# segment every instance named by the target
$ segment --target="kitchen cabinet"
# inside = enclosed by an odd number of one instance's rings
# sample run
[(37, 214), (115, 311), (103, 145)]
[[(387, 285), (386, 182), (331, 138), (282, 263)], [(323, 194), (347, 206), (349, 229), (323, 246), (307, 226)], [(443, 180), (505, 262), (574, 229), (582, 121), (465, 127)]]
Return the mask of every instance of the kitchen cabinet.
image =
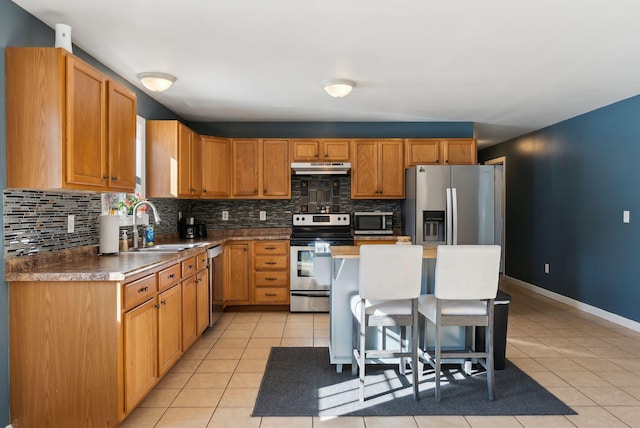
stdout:
[(136, 97), (134, 93), (63, 49), (57, 48), (6, 48), (7, 161), (7, 187), (46, 189), (65, 189), (133, 192), (135, 188), (135, 145)]
[(344, 161), (349, 161), (350, 153), (350, 140), (346, 139), (295, 139), (290, 142), (292, 147), (291, 154), (291, 158), (292, 162), (320, 161), (321, 162)]
[(202, 191), (202, 154), (201, 137), (183, 124), (174, 120), (148, 120), (146, 124), (146, 166), (147, 180), (146, 189), (148, 197), (199, 197)]
[(164, 376), (174, 364), (178, 361), (182, 354), (182, 305), (181, 286), (175, 285), (167, 290), (159, 294), (157, 298), (159, 307), (158, 312), (158, 373), (159, 377)]
[(245, 305), (250, 303), (250, 278), (249, 271), (250, 267), (249, 252), (250, 242), (240, 241), (225, 245), (224, 255), (225, 259), (224, 300), (224, 305)]
[(231, 159), (232, 167), (232, 198), (239, 199), (291, 199), (291, 180), (289, 154), (289, 139), (234, 139), (232, 143)]
[(403, 143), (402, 139), (385, 139), (381, 140), (367, 139), (355, 139), (352, 144), (351, 199), (404, 199), (404, 170)]
[(463, 138), (459, 139), (439, 139), (426, 138), (422, 139), (406, 139), (406, 154), (405, 165), (407, 168), (418, 165), (440, 164), (444, 165), (449, 164), (477, 164), (477, 141), (474, 139)]
[(183, 281), (181, 285), (182, 291), (182, 352), (184, 352), (198, 339), (197, 322), (197, 284), (195, 275), (194, 275)]
[(209, 304), (209, 282), (208, 269), (200, 270), (196, 275), (196, 305), (197, 303), (196, 312), (197, 319), (196, 322), (197, 334), (199, 338), (209, 325), (209, 317), (210, 313)]
[(254, 268), (253, 277), (253, 304), (275, 304), (288, 305), (290, 300), (289, 283), (289, 241), (281, 240), (275, 240), (271, 241), (255, 241), (253, 247), (253, 264)]
[(229, 198), (231, 191), (231, 143), (230, 139), (225, 138), (202, 136), (202, 198), (223, 199)]

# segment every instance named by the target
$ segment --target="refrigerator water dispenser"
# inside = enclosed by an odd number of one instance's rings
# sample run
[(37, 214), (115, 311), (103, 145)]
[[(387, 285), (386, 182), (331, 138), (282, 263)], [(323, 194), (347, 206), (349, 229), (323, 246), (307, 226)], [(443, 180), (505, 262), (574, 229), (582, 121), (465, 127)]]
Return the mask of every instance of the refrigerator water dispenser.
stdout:
[(445, 211), (423, 211), (423, 219), (424, 225), (423, 230), (424, 235), (423, 240), (426, 242), (445, 242)]

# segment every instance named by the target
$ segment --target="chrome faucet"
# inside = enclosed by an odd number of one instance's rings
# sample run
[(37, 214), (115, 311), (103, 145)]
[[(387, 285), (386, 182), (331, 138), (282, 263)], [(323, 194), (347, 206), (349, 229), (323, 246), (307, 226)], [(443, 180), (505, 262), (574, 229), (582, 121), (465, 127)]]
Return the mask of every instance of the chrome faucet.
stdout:
[(161, 220), (158, 214), (155, 206), (152, 202), (148, 201), (141, 201), (134, 205), (132, 213), (133, 217), (133, 248), (138, 248), (138, 240), (139, 238), (137, 226), (137, 211), (140, 206), (146, 205), (152, 208), (155, 221), (156, 224), (160, 223)]

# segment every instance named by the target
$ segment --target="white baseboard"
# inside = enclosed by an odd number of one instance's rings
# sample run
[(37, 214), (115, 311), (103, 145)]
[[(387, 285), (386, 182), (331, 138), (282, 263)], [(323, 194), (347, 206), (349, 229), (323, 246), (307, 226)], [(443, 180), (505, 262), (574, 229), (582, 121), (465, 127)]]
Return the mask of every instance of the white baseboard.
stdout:
[(534, 292), (565, 304), (619, 325), (633, 330), (640, 333), (640, 323), (623, 317), (565, 296), (556, 293), (515, 278), (504, 275), (504, 278), (512, 284)]

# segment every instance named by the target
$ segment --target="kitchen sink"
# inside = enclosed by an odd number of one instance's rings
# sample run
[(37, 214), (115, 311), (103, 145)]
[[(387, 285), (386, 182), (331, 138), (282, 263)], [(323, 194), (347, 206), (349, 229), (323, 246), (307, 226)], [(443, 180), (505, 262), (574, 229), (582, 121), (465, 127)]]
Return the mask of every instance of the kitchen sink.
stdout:
[(160, 244), (149, 247), (132, 248), (128, 251), (133, 252), (138, 252), (161, 253), (176, 253), (188, 249), (197, 247), (201, 245), (200, 243), (194, 243), (192, 244)]

